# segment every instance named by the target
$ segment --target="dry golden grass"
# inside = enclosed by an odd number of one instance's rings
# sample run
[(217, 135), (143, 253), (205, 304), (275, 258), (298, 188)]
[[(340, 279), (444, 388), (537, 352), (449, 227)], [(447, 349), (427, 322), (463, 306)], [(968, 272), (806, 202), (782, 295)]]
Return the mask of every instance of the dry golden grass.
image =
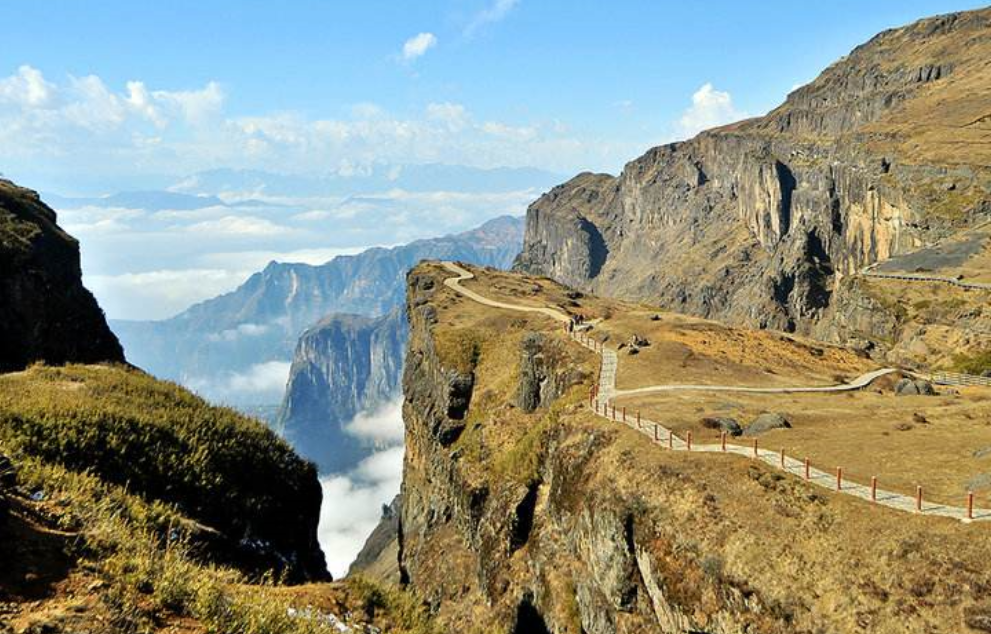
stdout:
[[(618, 404), (641, 410), (644, 416), (672, 428), (682, 437), (690, 429), (698, 443), (718, 443), (720, 432), (702, 427), (702, 417), (729, 416), (745, 426), (762, 412), (782, 412), (794, 427), (768, 432), (759, 437), (760, 447), (777, 451), (784, 448), (789, 456), (799, 459), (809, 456), (816, 467), (829, 472), (841, 465), (847, 477), (864, 484), (877, 475), (881, 487), (912, 496), (917, 485), (923, 485), (928, 500), (962, 506), (972, 480), (988, 473), (988, 482), (976, 490), (985, 505), (991, 507), (991, 453), (978, 459), (973, 453), (991, 446), (991, 389), (969, 388), (957, 395), (896, 397), (891, 390), (824, 394), (757, 395), (753, 394), (669, 393), (617, 399)], [(730, 439), (729, 443), (748, 444), (750, 439)]]
[[(895, 397), (890, 377), (866, 390), (845, 393), (764, 395), (736, 393), (666, 392), (618, 398), (617, 405), (663, 423), (682, 435), (690, 429), (699, 442), (718, 442), (718, 432), (702, 427), (702, 417), (730, 416), (745, 426), (762, 412), (781, 412), (791, 420), (794, 428), (766, 433), (759, 441), (765, 448), (781, 449), (795, 457), (811, 456), (814, 464), (827, 471), (841, 465), (848, 477), (867, 483), (873, 474), (880, 478), (881, 486), (908, 494), (923, 484), (927, 499), (960, 506), (968, 489), (976, 488), (979, 495), (991, 496), (991, 455), (975, 459), (974, 453), (991, 445), (991, 389), (943, 390), (939, 397)], [(627, 389), (657, 384), (699, 384), (761, 386), (830, 385), (848, 381), (879, 366), (849, 350), (782, 333), (732, 328), (702, 319), (652, 310), (645, 306), (587, 296), (579, 299), (580, 307), (570, 306), (567, 290), (545, 279), (476, 270), (477, 278), (464, 284), (493, 299), (538, 306), (550, 305), (602, 319), (590, 334), (614, 347), (637, 334), (652, 342), (635, 356), (619, 352), (618, 388)], [(559, 326), (547, 318), (488, 308), (445, 289), (438, 329), (439, 338), (468, 329), (487, 334), (477, 373), (481, 380), (480, 402), (469, 415), (495, 410), (506, 432), (485, 439), (511, 447), (521, 440), (520, 425), (529, 417), (506, 409), (500, 396), (514, 389), (520, 338), (525, 331), (542, 330), (558, 337)], [(587, 352), (574, 345), (577, 363), (598, 363)], [(468, 448), (481, 424), (474, 420), (462, 441)], [(924, 293), (908, 285), (904, 293)], [(438, 280), (449, 275), (437, 269)], [(871, 286), (890, 285), (872, 280)], [(988, 474), (986, 485), (980, 476)]]
[[(578, 385), (553, 410), (526, 415), (511, 406), (518, 374), (519, 342), (525, 331), (538, 330), (565, 340), (559, 326), (548, 318), (483, 307), (443, 287), (430, 302), (439, 307), (436, 333), (442, 338), (449, 329), (477, 328), (482, 341), (475, 370), (478, 381), (466, 431), (456, 445), (460, 472), (472, 471), (496, 496), (501, 487), (519, 486), (530, 474), (531, 462), (521, 457), (540, 455), (543, 435), (553, 437), (555, 522), (633, 502), (636, 545), (651, 557), (669, 599), (706, 625), (735, 590), (749, 597), (751, 628), (760, 632), (828, 631), (868, 631), (882, 634), (965, 631), (966, 616), (991, 614), (985, 588), (991, 587), (991, 571), (986, 564), (987, 523), (967, 525), (947, 519), (906, 514), (817, 488), (741, 457), (666, 451), (632, 430), (594, 416), (581, 406), (588, 382)], [(975, 459), (969, 451), (991, 445), (990, 396), (971, 390), (957, 396), (897, 397), (868, 390), (849, 394), (761, 395), (681, 393), (637, 397), (628, 401), (682, 431), (692, 428), (701, 440), (717, 441), (716, 434), (697, 425), (704, 414), (733, 415), (745, 422), (765, 410), (787, 413), (795, 428), (761, 436), (762, 447), (787, 447), (792, 456), (808, 452), (822, 469), (842, 464), (851, 478), (879, 474), (883, 487), (912, 489), (924, 477), (928, 498), (959, 503), (960, 481), (991, 467), (991, 455)], [(692, 348), (706, 364), (687, 368), (700, 373), (709, 366), (737, 379), (767, 363), (788, 380), (830, 382), (835, 371), (855, 375), (873, 365), (849, 353), (772, 333), (745, 333), (670, 314), (650, 323), (647, 308), (586, 297), (578, 299), (586, 315), (607, 318), (593, 331), (615, 342), (635, 332), (657, 339), (658, 358), (620, 356), (620, 366), (634, 360), (641, 375), (675, 372), (673, 383), (685, 380), (679, 360), (665, 360), (661, 351), (676, 344)], [(437, 562), (431, 579), (457, 600), (444, 607), (442, 621), (467, 632), (485, 610), (478, 590), (444, 586), (449, 566), (472, 565), (457, 536), (442, 527), (429, 546)], [(567, 304), (566, 291), (548, 282), (472, 269), (482, 278), (464, 283), (489, 297), (513, 302), (517, 291), (532, 305)], [(572, 553), (560, 553), (553, 566), (562, 597), (569, 595), (567, 576), (585, 570)], [(572, 361), (591, 375), (597, 370), (598, 358), (570, 343)], [(552, 531), (566, 528), (538, 519), (541, 549), (561, 537)], [(526, 577), (525, 555), (503, 563), (505, 578)], [(573, 614), (574, 606), (556, 598), (548, 613)], [(894, 426), (907, 420), (913, 429), (897, 431)], [(450, 274), (429, 266), (439, 281)], [(912, 422), (917, 411), (930, 422)], [(820, 358), (828, 369), (815, 367)]]

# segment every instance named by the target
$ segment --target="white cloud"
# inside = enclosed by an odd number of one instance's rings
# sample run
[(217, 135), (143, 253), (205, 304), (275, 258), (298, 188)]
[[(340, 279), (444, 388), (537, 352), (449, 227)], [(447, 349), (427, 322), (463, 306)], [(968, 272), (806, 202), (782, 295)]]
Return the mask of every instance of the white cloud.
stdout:
[(491, 5), (474, 15), (464, 29), (464, 36), (470, 37), (481, 28), (489, 24), (493, 24), (502, 20), (508, 15), (511, 10), (519, 4), (519, 0), (494, 0)]
[(453, 132), (459, 132), (467, 127), (469, 120), (469, 116), (465, 107), (460, 104), (447, 102), (443, 103), (432, 103), (427, 106), (427, 115), (429, 119), (443, 123), (447, 128)]
[(435, 35), (429, 32), (422, 32), (406, 40), (402, 49), (402, 58), (406, 61), (412, 61), (424, 55), (430, 49), (436, 46), (438, 41)]
[(482, 130), (486, 133), (495, 137), (499, 137), (519, 142), (531, 141), (537, 137), (539, 133), (537, 129), (531, 126), (512, 126), (497, 122), (490, 121), (482, 124)]
[(217, 269), (194, 269), (189, 269), (136, 272), (113, 275), (86, 275), (84, 280), (87, 287), (100, 299), (101, 307), (112, 317), (120, 319), (158, 319), (178, 313), (193, 303), (207, 299), (231, 290), (245, 280), (246, 273)]
[(328, 567), (336, 579), (342, 577), (381, 517), (381, 506), (390, 502), (399, 491), (402, 477), (403, 447), (397, 446), (374, 454), (360, 463), (356, 469), (347, 474), (333, 476), (322, 479), (323, 497), (318, 533), (320, 544), (327, 558)]
[(182, 377), (182, 383), (198, 394), (211, 401), (221, 403), (260, 404), (269, 404), (279, 401), (283, 395), (292, 363), (285, 361), (269, 361), (252, 365), (242, 372), (228, 372), (222, 375)]
[(28, 65), (22, 65), (15, 75), (0, 80), (0, 103), (11, 103), (30, 108), (46, 107), (51, 104), (56, 90), (55, 86), (46, 81), (40, 71)]
[(291, 363), (282, 361), (271, 361), (251, 366), (245, 373), (236, 373), (229, 377), (227, 384), (229, 391), (241, 393), (275, 392), (280, 394), (284, 391), (289, 375)]
[(203, 233), (214, 235), (264, 237), (269, 237), (292, 232), (291, 228), (280, 225), (263, 218), (248, 216), (237, 216), (229, 215), (218, 219), (199, 222), (189, 226), (185, 230), (190, 233)]
[(218, 333), (211, 333), (206, 337), (211, 341), (218, 342), (222, 341), (227, 342), (233, 342), (245, 338), (257, 337), (265, 334), (271, 330), (269, 326), (261, 324), (245, 323), (239, 325), (235, 328), (224, 330)]
[[(562, 171), (619, 164), (641, 148), (594, 138), (580, 138), (556, 121), (474, 121), (468, 108), (459, 103), (435, 102), (410, 115), (398, 115), (375, 104), (359, 103), (341, 118), (311, 118), (295, 112), (230, 114), (225, 111), (225, 93), (217, 82), (182, 90), (163, 90), (136, 78), (119, 87), (108, 85), (99, 76), (69, 77), (60, 82), (47, 79), (38, 70), (26, 65), (7, 77), (0, 77), (0, 162), (19, 166), (22, 173), (38, 172), (74, 181), (89, 180), (169, 173), (192, 173), (219, 167), (307, 172), (320, 165), (358, 173), (377, 163), (405, 164), (439, 162), (487, 167), (537, 165)], [(434, 39), (418, 36), (408, 48), (411, 55), (425, 49)]]
[(348, 433), (361, 438), (373, 441), (378, 446), (391, 446), (402, 444), (404, 439), (404, 427), (402, 419), (402, 398), (401, 396), (371, 411), (365, 411), (358, 414), (345, 428)]
[(183, 118), (189, 123), (201, 125), (207, 122), (215, 115), (219, 114), (224, 102), (225, 96), (218, 82), (211, 81), (203, 88), (199, 90), (179, 91), (166, 91), (160, 90), (152, 93), (155, 100), (167, 107), (182, 114)]
[(685, 110), (678, 122), (679, 133), (685, 137), (691, 137), (701, 131), (745, 118), (746, 114), (737, 110), (733, 104), (731, 95), (727, 92), (716, 90), (711, 83), (706, 83), (692, 95), (692, 106)]

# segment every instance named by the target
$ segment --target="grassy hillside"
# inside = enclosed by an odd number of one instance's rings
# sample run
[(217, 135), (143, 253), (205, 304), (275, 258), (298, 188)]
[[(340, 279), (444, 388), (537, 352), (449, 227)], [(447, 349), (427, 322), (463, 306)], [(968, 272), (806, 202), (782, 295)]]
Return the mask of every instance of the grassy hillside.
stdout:
[[(869, 632), (989, 632), (991, 572), (986, 562), (987, 522), (962, 523), (930, 514), (942, 502), (963, 505), (968, 488), (976, 492), (977, 518), (988, 512), (989, 389), (942, 389), (939, 396), (895, 396), (892, 378), (855, 393), (752, 394), (720, 392), (660, 392), (625, 396), (616, 402), (708, 444), (719, 440), (705, 419), (730, 416), (746, 427), (761, 412), (782, 412), (792, 425), (760, 435), (760, 446), (810, 458), (813, 466), (830, 471), (842, 465), (847, 487), (877, 474), (882, 487), (911, 496), (917, 484), (925, 486), (926, 512), (905, 513), (816, 486), (771, 466), (740, 456), (669, 451), (639, 431), (592, 415), (587, 408), (588, 390), (598, 373), (599, 359), (565, 339), (560, 324), (539, 316), (486, 307), (454, 293), (441, 282), (451, 273), (433, 264), (422, 264), (411, 275), (411, 360), (408, 366), (401, 561), (411, 587), (436, 605), (437, 618), (452, 631), (493, 632), (522, 621), (543, 632)], [(592, 338), (618, 350), (620, 389), (659, 384), (709, 384), (742, 386), (823, 385), (847, 379), (875, 366), (851, 351), (783, 333), (748, 330), (666, 312), (647, 305), (576, 294), (546, 279), (471, 269), (478, 277), (462, 285), (493, 300), (579, 312), (593, 321)], [(534, 358), (523, 344), (536, 332), (545, 340), (546, 377), (573, 376), (577, 383), (529, 414), (518, 403)], [(468, 409), (450, 414), (453, 374), (472, 375), (471, 387), (455, 395)], [(630, 354), (633, 333), (650, 341)]]
[(247, 570), (283, 569), (292, 579), (322, 579), (326, 573), (315, 535), (321, 495), (315, 467), (299, 458), (287, 444), (260, 423), (226, 408), (214, 407), (174, 384), (159, 381), (139, 371), (116, 366), (68, 366), (59, 368), (35, 366), (23, 372), (0, 376), (0, 440), (15, 457), (32, 457), (77, 472), (88, 472), (111, 484), (123, 486), (146, 499), (170, 503), (187, 516), (219, 532), (213, 551)]
[(424, 612), (410, 595), (380, 588), (360, 578), (343, 583), (282, 587), (272, 575), (252, 584), (240, 571), (204, 562), (202, 548), (195, 545), (203, 528), (165, 503), (147, 501), (93, 475), (76, 473), (29, 457), (16, 461), (19, 485), (10, 498), (11, 516), (0, 523), (0, 586), (0, 632), (179, 632), (186, 634), (213, 632), (256, 634), (319, 634), (340, 632), (338, 625), (346, 622), (356, 632), (366, 632), (369, 625), (400, 634), (430, 634), (433, 630)]
[(384, 631), (412, 634), (433, 633), (427, 614), (412, 595), (384, 589), (359, 578), (343, 583), (282, 584), (286, 581), (321, 577), (323, 560), (314, 540), (320, 493), (314, 469), (261, 424), (226, 408), (213, 407), (174, 384), (159, 381), (137, 370), (115, 366), (33, 367), (23, 372), (0, 376), (0, 456), (8, 456), (17, 480), (14, 487), (5, 476), (0, 492), (9, 511), (0, 517), (0, 632), (81, 631), (284, 634)]

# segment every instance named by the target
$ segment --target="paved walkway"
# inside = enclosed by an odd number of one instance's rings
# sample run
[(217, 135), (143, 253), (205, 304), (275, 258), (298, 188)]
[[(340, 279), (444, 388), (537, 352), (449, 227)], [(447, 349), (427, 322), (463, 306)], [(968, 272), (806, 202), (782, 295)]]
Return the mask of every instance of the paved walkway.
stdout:
[(871, 270), (864, 269), (861, 274), (867, 277), (883, 279), (891, 279), (903, 281), (918, 282), (941, 283), (952, 285), (965, 289), (978, 290), (991, 290), (991, 283), (966, 282), (953, 278), (940, 276), (896, 273), (881, 273)]
[[(836, 473), (829, 473), (813, 467), (804, 460), (798, 460), (780, 453), (760, 448), (758, 439), (750, 447), (731, 444), (699, 444), (691, 442), (691, 436), (681, 438), (659, 422), (627, 415), (625, 424), (646, 435), (654, 443), (675, 451), (734, 454), (763, 462), (815, 485), (901, 511), (952, 518), (966, 522), (971, 521), (966, 508), (922, 502), (915, 496), (908, 496), (840, 478)], [(698, 390), (729, 392), (790, 393), (795, 392), (837, 392), (861, 389), (877, 378), (896, 370), (884, 368), (865, 374), (849, 383), (835, 386), (764, 388), (730, 386), (682, 385), (661, 385), (625, 390), (616, 390), (616, 377), (618, 358), (616, 351), (591, 337), (586, 331), (570, 332), (571, 339), (602, 356), (596, 397), (589, 403), (595, 414), (623, 424), (623, 413), (612, 404), (614, 397), (661, 391)], [(483, 305), (521, 312), (532, 312), (545, 315), (565, 324), (570, 321), (570, 316), (555, 308), (512, 304), (492, 300), (462, 286), (461, 282), (475, 277), (472, 273), (453, 263), (443, 261), (442, 265), (459, 277), (444, 279), (445, 286)], [(972, 521), (991, 521), (991, 510), (973, 509)]]

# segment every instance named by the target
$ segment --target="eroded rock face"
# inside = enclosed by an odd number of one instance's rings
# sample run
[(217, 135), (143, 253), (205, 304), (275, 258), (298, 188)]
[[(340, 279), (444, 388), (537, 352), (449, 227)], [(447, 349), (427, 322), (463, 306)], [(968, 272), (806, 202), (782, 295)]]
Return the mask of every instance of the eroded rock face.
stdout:
[(390, 585), (395, 585), (399, 583), (398, 539), (401, 508), (401, 497), (397, 495), (389, 505), (384, 505), (380, 522), (366, 540), (362, 548), (349, 568), (348, 576), (359, 574)]
[(517, 405), (525, 412), (530, 413), (541, 407), (547, 407), (569, 387), (579, 381), (581, 377), (573, 369), (561, 362), (562, 356), (559, 342), (550, 340), (538, 333), (532, 333), (524, 338), (521, 349), (519, 386), (517, 392)]
[(317, 463), (323, 473), (341, 472), (354, 466), (372, 450), (371, 443), (345, 431), (344, 426), (360, 411), (374, 408), (397, 396), (407, 335), (404, 313), (398, 309), (380, 318), (335, 314), (322, 320), (304, 332), (297, 345), (283, 402), (277, 424), (301, 454)]
[[(883, 33), (824, 71), (816, 81), (791, 93), (784, 104), (766, 116), (707, 131), (689, 141), (657, 147), (627, 164), (619, 176), (582, 174), (545, 194), (529, 207), (524, 248), (516, 263), (517, 269), (601, 294), (658, 302), (671, 309), (753, 326), (814, 333), (840, 341), (856, 335), (848, 326), (871, 318), (859, 309), (864, 300), (840, 282), (868, 265), (916, 248), (991, 217), (991, 175), (976, 137), (954, 137), (957, 155), (939, 148), (952, 140), (930, 138), (921, 120), (957, 131), (986, 114), (969, 99), (974, 85), (988, 86), (991, 78), (980, 68), (991, 51), (991, 10), (934, 18)], [(869, 325), (880, 333), (892, 328), (890, 314)], [(936, 95), (944, 101), (939, 109), (931, 104)]]
[(36, 361), (52, 364), (71, 363), (124, 362), (124, 354), (119, 342), (107, 325), (102, 311), (93, 296), (82, 284), (78, 242), (56, 225), (56, 213), (41, 201), (36, 193), (0, 179), (0, 372), (19, 370)]
[[(401, 582), (427, 603), (445, 631), (537, 632), (609, 634), (696, 632), (715, 634), (857, 631), (866, 624), (880, 632), (958, 631), (963, 624), (958, 596), (966, 607), (984, 600), (968, 591), (989, 578), (984, 550), (955, 525), (892, 525), (887, 515), (841, 501), (763, 463), (712, 454), (689, 455), (663, 451), (634, 430), (590, 417), (582, 402), (590, 381), (565, 391), (550, 407), (521, 412), (518, 380), (535, 358), (524, 351), (536, 348), (530, 324), (513, 326), (469, 307), (460, 313), (459, 299), (437, 294), (444, 270), (422, 265), (409, 278), (410, 345), (404, 378), (406, 445), (398, 542)], [(454, 373), (444, 364), (461, 361), (449, 345), (452, 333), (474, 327), (483, 342), (476, 364)], [(467, 408), (451, 419), (451, 376), (472, 376)], [(561, 350), (570, 365), (587, 367), (595, 362), (574, 344)], [(926, 610), (908, 614), (900, 607), (917, 598), (918, 587), (933, 599)], [(556, 333), (544, 331), (541, 349), (545, 349)], [(865, 521), (877, 539), (863, 541)], [(921, 570), (913, 564), (921, 559), (937, 568)], [(838, 600), (852, 608), (835, 610)], [(452, 442), (446, 431), (459, 430)], [(927, 590), (935, 578), (940, 588)]]

